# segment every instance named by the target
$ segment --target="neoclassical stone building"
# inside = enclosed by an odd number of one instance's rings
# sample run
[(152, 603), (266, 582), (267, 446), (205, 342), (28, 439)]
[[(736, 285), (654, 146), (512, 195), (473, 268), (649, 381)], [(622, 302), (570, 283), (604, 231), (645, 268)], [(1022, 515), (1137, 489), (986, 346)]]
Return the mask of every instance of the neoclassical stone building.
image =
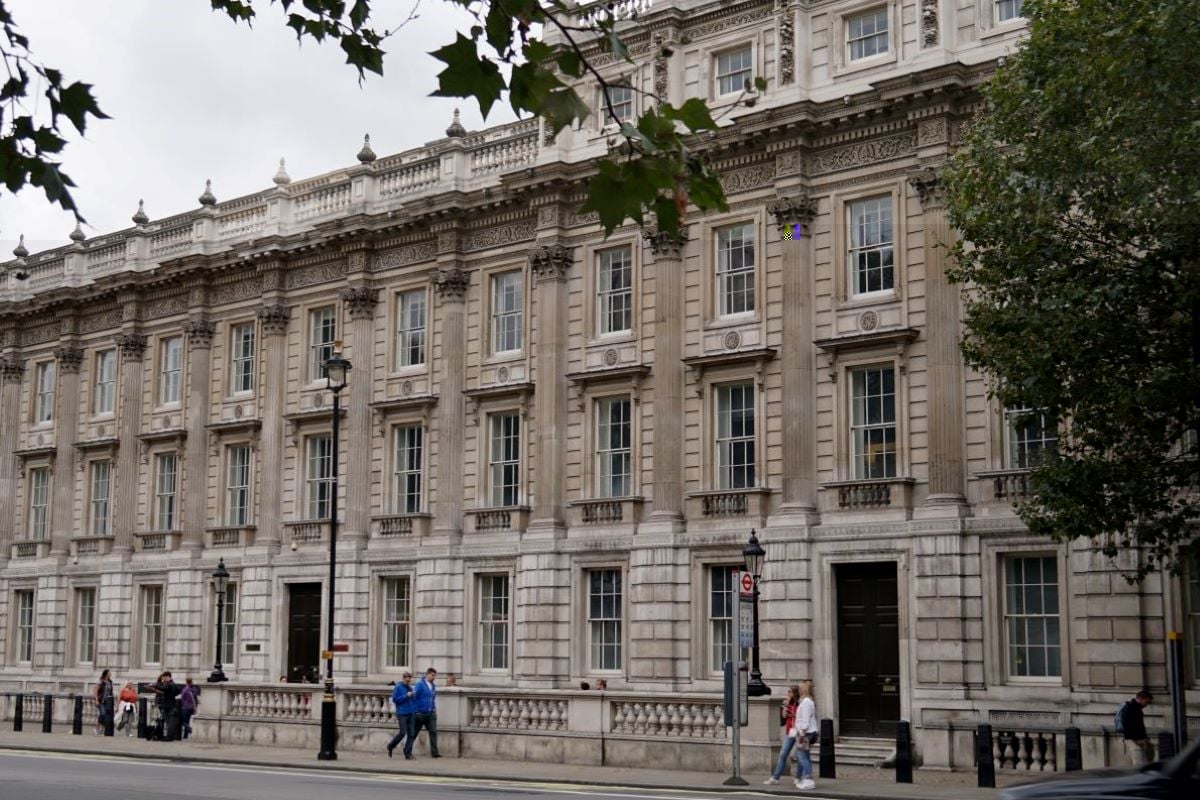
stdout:
[[(594, 217), (579, 213), (586, 178), (614, 133), (602, 121), (549, 138), (534, 120), (468, 133), (455, 120), (443, 140), (381, 159), (365, 143), (354, 165), (300, 182), (280, 168), (271, 189), (223, 202), (206, 188), (197, 210), (155, 220), (139, 207), (131, 228), (9, 261), (0, 296), (0, 686), (43, 690), (77, 687), (104, 666), (124, 676), (206, 674), (215, 654), (215, 604), (209, 577), (221, 558), (233, 574), (221, 659), (233, 682), (220, 711), (233, 720), (309, 720), (308, 694), (323, 640), (331, 470), (341, 477), (337, 639), (350, 647), (335, 663), (347, 723), (386, 720), (377, 691), (403, 668), (437, 667), (460, 677), (444, 712), (463, 749), (488, 753), (490, 728), (530, 734), (528, 756), (592, 760), (595, 737), (610, 739), (604, 759), (627, 764), (665, 752), (705, 765), (725, 735), (715, 703), (721, 665), (732, 653), (731, 570), (753, 528), (768, 552), (762, 583), (762, 668), (772, 687), (812, 676), (821, 708), (847, 737), (891, 737), (895, 720), (910, 719), (929, 765), (969, 767), (974, 723), (1034, 731), (1081, 725), (1100, 759), (1114, 704), (1141, 686), (1166, 687), (1165, 631), (1187, 631), (1194, 688), (1200, 591), (1196, 575), (1128, 585), (1099, 553), (1030, 538), (1012, 512), (1030, 463), (1056, 439), (1035, 416), (997, 408), (959, 358), (960, 290), (947, 282), (944, 244), (953, 240), (933, 174), (978, 106), (977, 87), (1024, 33), (1019, 0), (796, 0), (789, 2), (617, 2), (640, 15), (623, 24), (636, 64), (595, 56), (607, 75), (629, 79), (611, 98), (619, 115), (635, 114), (656, 95), (738, 105), (705, 145), (725, 179), (728, 213), (689, 213), (683, 239), (625, 226), (605, 239)], [(354, 366), (343, 399), (341, 452), (331, 452), (331, 408), (320, 365), (339, 344)], [(776, 733), (764, 704), (747, 736), (762, 761)], [(760, 76), (768, 86), (747, 105), (743, 85)], [(606, 694), (577, 690), (604, 678)]]

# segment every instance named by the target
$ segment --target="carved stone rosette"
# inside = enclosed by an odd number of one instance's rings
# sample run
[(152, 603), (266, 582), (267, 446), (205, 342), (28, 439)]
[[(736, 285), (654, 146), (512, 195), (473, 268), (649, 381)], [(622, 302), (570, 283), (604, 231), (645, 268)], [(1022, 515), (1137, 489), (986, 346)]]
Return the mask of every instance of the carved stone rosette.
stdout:
[(808, 233), (809, 227), (817, 212), (817, 200), (803, 193), (781, 197), (769, 204), (768, 210), (774, 217), (777, 225), (781, 228), (795, 224), (800, 224), (804, 233)]
[(287, 306), (280, 304), (272, 304), (259, 307), (257, 315), (265, 335), (281, 335), (286, 333), (290, 319), (290, 310)]
[(379, 290), (373, 287), (361, 285), (347, 287), (342, 289), (340, 295), (347, 307), (351, 319), (371, 319), (374, 315), (375, 309), (379, 301)]
[(572, 250), (559, 243), (540, 245), (529, 252), (529, 261), (531, 270), (537, 280), (565, 280), (572, 262)]
[(795, 49), (794, 16), (788, 0), (777, 0), (776, 8), (778, 23), (780, 83), (785, 85), (793, 82), (795, 74), (795, 60), (794, 53)]
[(433, 275), (433, 283), (440, 298), (444, 301), (461, 301), (465, 298), (470, 282), (469, 274), (465, 271), (456, 267), (447, 269), (440, 269)]
[(0, 381), (7, 383), (20, 383), (24, 370), (25, 362), (21, 359), (14, 355), (0, 356)]
[(686, 226), (683, 226), (677, 235), (653, 229), (643, 229), (643, 237), (649, 245), (653, 254), (657, 257), (679, 258), (687, 240)]
[(945, 202), (945, 194), (944, 187), (936, 171), (929, 166), (909, 175), (908, 180), (918, 194), (923, 210), (930, 210), (943, 207)]
[(76, 345), (64, 345), (54, 349), (54, 355), (61, 371), (65, 373), (78, 373), (84, 356), (84, 351)]
[(929, 47), (937, 44), (939, 36), (938, 29), (938, 0), (922, 0), (921, 7), (921, 23), (922, 39), (924, 46)]
[(116, 342), (120, 350), (122, 359), (126, 361), (139, 362), (143, 360), (147, 344), (147, 338), (145, 335), (133, 333), (128, 334), (124, 333), (116, 335)]
[(188, 337), (189, 345), (194, 348), (210, 348), (215, 333), (216, 327), (214, 323), (206, 319), (196, 319), (185, 322), (183, 327)]

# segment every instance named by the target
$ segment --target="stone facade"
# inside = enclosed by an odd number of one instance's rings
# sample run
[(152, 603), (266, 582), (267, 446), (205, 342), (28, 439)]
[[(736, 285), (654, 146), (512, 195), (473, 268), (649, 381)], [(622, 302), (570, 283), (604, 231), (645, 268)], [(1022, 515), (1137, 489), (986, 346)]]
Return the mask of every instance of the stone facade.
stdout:
[[(79, 686), (101, 667), (147, 680), (161, 668), (203, 676), (214, 658), (215, 604), (208, 577), (222, 558), (235, 582), (225, 670), (240, 687), (224, 694), (225, 714), (277, 719), (298, 711), (255, 685), (307, 678), (316, 655), (299, 607), (327, 592), (327, 474), (331, 405), (318, 365), (338, 340), (354, 366), (342, 398), (336, 632), (350, 650), (334, 659), (339, 685), (379, 687), (404, 667), (435, 665), (467, 686), (503, 691), (457, 710), (461, 726), (517, 728), (527, 706), (548, 738), (581, 731), (711, 738), (726, 620), (723, 568), (735, 565), (753, 527), (769, 553), (762, 585), (762, 670), (772, 687), (813, 677), (820, 709), (848, 732), (886, 737), (888, 719), (911, 719), (927, 765), (970, 767), (971, 726), (982, 720), (1022, 731), (1080, 725), (1100, 753), (1114, 705), (1140, 687), (1166, 687), (1165, 631), (1197, 629), (1186, 577), (1153, 576), (1133, 587), (1095, 550), (1031, 539), (1013, 514), (1029, 458), (1054, 437), (999, 410), (959, 358), (960, 291), (944, 277), (950, 231), (933, 174), (978, 106), (977, 87), (1025, 29), (993, 0), (705, 2), (644, 2), (624, 25), (635, 64), (596, 57), (607, 75), (678, 102), (699, 95), (721, 109), (740, 99), (741, 71), (767, 78), (767, 89), (729, 112), (721, 132), (705, 141), (731, 199), (728, 213), (689, 213), (682, 239), (625, 226), (604, 240), (594, 217), (578, 213), (590, 164), (613, 135), (600, 121), (549, 139), (532, 120), (469, 134), (250, 195), (153, 222), (24, 258), (28, 281), (9, 273), (0, 289), (0, 670), (2, 688)], [(841, 636), (861, 623), (882, 651), (856, 673)], [(599, 710), (576, 687), (602, 679), (620, 696)], [(764, 705), (748, 741), (766, 754), (775, 735)], [(582, 728), (566, 724), (567, 705), (589, 709)], [(855, 687), (872, 682), (865, 712)]]

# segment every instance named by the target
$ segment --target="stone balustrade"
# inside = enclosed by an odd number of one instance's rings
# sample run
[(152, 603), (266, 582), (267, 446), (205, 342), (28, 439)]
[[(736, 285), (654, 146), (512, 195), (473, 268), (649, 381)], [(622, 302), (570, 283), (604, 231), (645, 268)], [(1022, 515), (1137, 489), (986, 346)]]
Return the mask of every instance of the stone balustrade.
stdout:
[(569, 731), (569, 701), (546, 698), (475, 697), (469, 699), (470, 716), (468, 725), (473, 728), (503, 730)]
[(347, 721), (383, 725), (388, 725), (394, 722), (394, 711), (390, 698), (390, 693), (351, 691), (346, 691), (342, 696), (345, 707), (342, 712), (342, 718)]
[(403, 539), (428, 536), (430, 531), (431, 515), (426, 513), (416, 514), (384, 515), (372, 517), (372, 532), (374, 537), (386, 539)]
[(233, 719), (308, 720), (312, 718), (312, 689), (288, 686), (265, 688), (239, 687), (230, 687), (228, 691), (226, 716)]
[(328, 521), (323, 520), (311, 521), (305, 520), (303, 521), (285, 521), (284, 525), (287, 532), (287, 539), (289, 543), (302, 544), (318, 543), (324, 540), (328, 525)]
[(724, 723), (723, 706), (719, 703), (689, 703), (618, 701), (611, 706), (613, 730), (622, 733), (645, 736), (711, 739), (724, 739), (727, 735), (727, 729)]
[(863, 480), (830, 482), (822, 484), (823, 488), (836, 491), (836, 509), (846, 511), (873, 510), (893, 508), (911, 508), (911, 488), (914, 480), (907, 478), (884, 478)]
[(1030, 474), (1028, 469), (1010, 469), (984, 472), (978, 473), (977, 477), (990, 483), (993, 499), (1003, 501), (1025, 500), (1030, 494)]

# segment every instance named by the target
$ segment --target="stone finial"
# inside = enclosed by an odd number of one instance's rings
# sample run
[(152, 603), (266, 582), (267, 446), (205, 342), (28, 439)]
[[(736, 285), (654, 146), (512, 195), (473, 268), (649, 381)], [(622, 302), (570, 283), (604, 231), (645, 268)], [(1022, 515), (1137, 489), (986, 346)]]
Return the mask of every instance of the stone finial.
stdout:
[(377, 157), (370, 144), (370, 135), (365, 133), (363, 145), (356, 157), (360, 163), (366, 164), (375, 161)]
[(11, 252), (16, 258), (21, 259), (28, 257), (29, 253), (28, 249), (25, 247), (23, 234), (21, 234), (19, 238), (19, 242), (16, 248)]
[(291, 179), (286, 169), (285, 163), (285, 159), (281, 157), (279, 161), (279, 167), (277, 172), (272, 179), (274, 183), (279, 186), (284, 186), (290, 184)]
[(460, 112), (458, 108), (455, 108), (453, 114), (453, 120), (445, 132), (447, 137), (452, 138), (462, 138), (466, 136), (467, 132), (460, 122)]
[(77, 221), (75, 228), (69, 235), (69, 237), (73, 242), (80, 243), (84, 242), (87, 238), (85, 233), (81, 230), (81, 223)]
[(144, 200), (139, 198), (138, 209), (132, 217), (132, 221), (139, 227), (143, 226), (149, 223), (150, 220), (144, 209)]
[(206, 184), (205, 189), (201, 196), (198, 198), (198, 202), (203, 206), (215, 206), (217, 200), (211, 190), (211, 180), (206, 180)]

